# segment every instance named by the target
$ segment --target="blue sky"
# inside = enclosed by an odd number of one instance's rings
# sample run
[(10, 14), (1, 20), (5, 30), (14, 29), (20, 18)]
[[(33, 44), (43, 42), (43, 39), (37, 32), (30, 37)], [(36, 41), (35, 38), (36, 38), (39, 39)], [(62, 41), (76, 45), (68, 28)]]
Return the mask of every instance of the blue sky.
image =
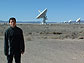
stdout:
[(71, 19), (71, 20), (75, 20), (80, 17), (83, 21), (84, 19), (84, 13), (83, 15), (84, 11), (84, 0), (0, 0), (0, 20), (4, 20), (7, 21), (10, 17), (14, 17), (18, 20), (16, 21), (42, 21), (42, 19), (36, 19), (36, 17), (39, 13), (38, 10), (43, 11), (46, 7), (48, 10), (47, 14), (48, 20), (46, 21), (53, 21), (60, 22), (67, 21)]

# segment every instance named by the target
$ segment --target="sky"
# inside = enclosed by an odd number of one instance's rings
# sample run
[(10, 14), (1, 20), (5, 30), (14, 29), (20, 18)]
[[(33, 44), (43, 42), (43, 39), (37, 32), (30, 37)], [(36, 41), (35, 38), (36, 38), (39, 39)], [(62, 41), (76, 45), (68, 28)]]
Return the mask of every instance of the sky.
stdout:
[(39, 13), (38, 10), (43, 11), (46, 7), (48, 10), (46, 14), (48, 19), (47, 21), (52, 22), (60, 22), (72, 20), (76, 20), (77, 18), (81, 18), (81, 20), (84, 20), (84, 0), (0, 0), (0, 20), (7, 21), (8, 21), (10, 17), (15, 17), (17, 21), (42, 21), (42, 19), (36, 19), (36, 17)]

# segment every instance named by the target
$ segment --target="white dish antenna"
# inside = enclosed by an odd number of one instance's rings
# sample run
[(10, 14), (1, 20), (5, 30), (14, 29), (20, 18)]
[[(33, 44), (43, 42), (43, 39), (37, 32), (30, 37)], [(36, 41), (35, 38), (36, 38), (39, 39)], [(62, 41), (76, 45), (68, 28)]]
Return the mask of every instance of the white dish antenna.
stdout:
[(76, 21), (76, 22), (80, 22), (80, 18), (79, 17)]
[(67, 21), (70, 23), (71, 23), (72, 20)]
[(64, 21), (65, 24), (67, 21)]
[(42, 24), (46, 24), (47, 16), (46, 17), (47, 9), (43, 10), (42, 13), (39, 9), (38, 11), (41, 13), (36, 17), (38, 19), (43, 18), (43, 20)]
[(64, 21), (64, 23), (69, 23), (66, 21)]

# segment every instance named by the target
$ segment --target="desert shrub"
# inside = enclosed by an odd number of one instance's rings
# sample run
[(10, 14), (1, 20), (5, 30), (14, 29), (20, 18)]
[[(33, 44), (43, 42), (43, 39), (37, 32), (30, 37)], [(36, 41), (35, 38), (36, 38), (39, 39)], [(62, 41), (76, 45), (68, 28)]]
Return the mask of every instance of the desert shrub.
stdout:
[(31, 32), (28, 34), (33, 34)]
[(53, 34), (58, 34), (59, 35), (63, 33), (59, 32), (53, 32)]
[(28, 41), (32, 41), (32, 37), (30, 36), (25, 36), (25, 40)]
[(78, 39), (84, 39), (84, 36), (79, 36)]

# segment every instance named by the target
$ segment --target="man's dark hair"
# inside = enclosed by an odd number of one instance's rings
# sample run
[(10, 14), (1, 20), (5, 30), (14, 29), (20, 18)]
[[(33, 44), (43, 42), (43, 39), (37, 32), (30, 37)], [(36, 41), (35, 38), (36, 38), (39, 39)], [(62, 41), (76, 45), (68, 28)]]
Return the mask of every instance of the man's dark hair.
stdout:
[(9, 19), (9, 24), (10, 22), (10, 20), (14, 20), (16, 23), (16, 19), (13, 17)]

